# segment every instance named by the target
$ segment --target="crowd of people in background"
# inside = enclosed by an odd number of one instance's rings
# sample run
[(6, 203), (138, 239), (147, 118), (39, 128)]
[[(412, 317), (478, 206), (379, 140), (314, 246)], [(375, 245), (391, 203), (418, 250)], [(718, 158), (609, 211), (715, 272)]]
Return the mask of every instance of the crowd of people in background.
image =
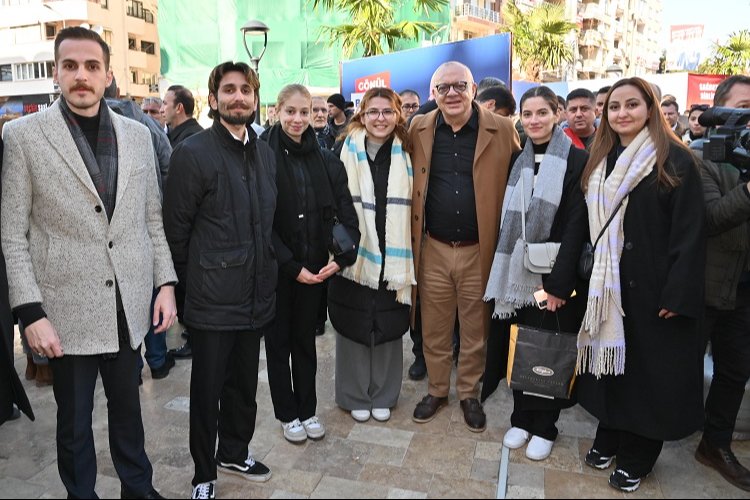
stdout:
[[(483, 403), (504, 376), (511, 325), (531, 325), (578, 336), (578, 375), (569, 399), (546, 398), (516, 390), (504, 447), (523, 448), (531, 461), (548, 459), (559, 432), (556, 425), (562, 411), (580, 403), (599, 423), (584, 463), (609, 473), (609, 484), (621, 492), (634, 492), (654, 468), (664, 444), (703, 431), (695, 457), (737, 487), (750, 492), (750, 473), (731, 452), (732, 433), (750, 373), (750, 173), (741, 166), (704, 160), (699, 149), (710, 132), (698, 120), (709, 106), (690, 105), (684, 126), (676, 100), (642, 78), (625, 78), (596, 92), (581, 88), (560, 97), (544, 85), (530, 89), (517, 101), (504, 82), (491, 76), (476, 84), (470, 68), (455, 61), (443, 62), (431, 76), (429, 97), (410, 89), (370, 88), (356, 107), (341, 94), (313, 95), (303, 84), (286, 85), (267, 109), (264, 126), (254, 124), (260, 81), (248, 64), (228, 61), (215, 67), (208, 78), (210, 127), (204, 130), (195, 118), (196, 102), (190, 90), (178, 84), (138, 105), (120, 97), (109, 67), (109, 47), (91, 30), (73, 27), (60, 30), (55, 41), (55, 77), (63, 94), (48, 110), (6, 124), (0, 142), (2, 163), (0, 320), (4, 363), (12, 359), (12, 312), (17, 318), (27, 359), (26, 379), (51, 386), (58, 407), (56, 444), (59, 473), (70, 498), (95, 498), (96, 465), (92, 421), (95, 382), (101, 374), (108, 403), (110, 450), (126, 498), (160, 498), (146, 451), (138, 387), (143, 381), (142, 345), (152, 380), (167, 377), (176, 360), (191, 359), (189, 448), (195, 467), (192, 498), (216, 498), (219, 472), (263, 483), (273, 472), (247, 451), (256, 428), (259, 351), (264, 338), (271, 398), (280, 433), (292, 443), (324, 439), (327, 430), (316, 409), (317, 335), (323, 335), (328, 317), (335, 332), (335, 403), (356, 421), (388, 421), (402, 391), (403, 336), (410, 331), (415, 356), (407, 375), (416, 381), (427, 377), (426, 393), (413, 410), (413, 421), (427, 426), (451, 401), (451, 376), (455, 369), (455, 393), (467, 429), (480, 434), (488, 428)], [(714, 105), (750, 109), (750, 77), (734, 76), (718, 86)], [(536, 272), (523, 262), (528, 243), (554, 243), (560, 246), (550, 272)], [(2, 422), (31, 411), (11, 365), (11, 384), (3, 394)], [(715, 369), (707, 400), (703, 398), (703, 360), (709, 341)], [(184, 327), (184, 346), (168, 351), (164, 333), (178, 320)], [(580, 254), (594, 242), (591, 276), (579, 273)], [(546, 291), (546, 306), (541, 310), (533, 294)]]

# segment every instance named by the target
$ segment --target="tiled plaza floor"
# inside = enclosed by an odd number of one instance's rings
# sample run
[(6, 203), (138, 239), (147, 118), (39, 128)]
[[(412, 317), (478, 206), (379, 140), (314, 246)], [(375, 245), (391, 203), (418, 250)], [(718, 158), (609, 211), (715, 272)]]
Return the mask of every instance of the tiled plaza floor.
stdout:
[[(404, 381), (400, 401), (389, 423), (357, 423), (333, 403), (335, 338), (330, 330), (317, 340), (319, 358), (318, 387), (318, 414), (327, 427), (327, 436), (321, 441), (294, 445), (285, 441), (271, 407), (264, 353), (260, 365), (257, 430), (250, 447), (255, 457), (271, 467), (274, 477), (264, 485), (251, 484), (232, 476), (219, 475), (217, 493), (220, 498), (495, 498), (502, 441), (512, 409), (512, 396), (504, 384), (487, 403), (488, 430), (478, 435), (466, 430), (454, 393), (450, 405), (428, 424), (415, 424), (410, 418), (415, 405), (426, 392), (426, 382), (410, 382), (405, 374), (412, 359), (408, 335), (404, 341)], [(507, 494), (509, 498), (750, 498), (748, 494), (729, 485), (716, 473), (696, 462), (692, 456), (699, 436), (666, 445), (655, 470), (635, 494), (625, 495), (607, 487), (607, 474), (585, 467), (582, 457), (591, 445), (596, 423), (580, 407), (564, 411), (559, 426), (561, 432), (550, 459), (537, 464), (526, 459), (522, 450), (511, 452)], [(147, 450), (154, 466), (154, 485), (164, 496), (189, 499), (193, 468), (188, 446), (188, 400), (191, 361), (180, 361), (165, 380), (152, 380), (146, 367), (141, 391)], [(0, 426), (0, 498), (65, 498), (65, 491), (58, 476), (54, 444), (56, 408), (50, 388), (37, 388), (34, 383), (24, 382), (38, 420), (33, 423), (25, 419)], [(108, 451), (105, 398), (100, 383), (97, 390), (94, 423), (99, 469), (97, 492), (102, 499), (119, 497), (119, 484)], [(750, 441), (734, 444), (734, 451), (745, 464), (750, 466)], [(16, 368), (21, 375), (26, 365), (18, 341), (16, 345)], [(180, 342), (177, 336), (169, 336), (170, 347)]]

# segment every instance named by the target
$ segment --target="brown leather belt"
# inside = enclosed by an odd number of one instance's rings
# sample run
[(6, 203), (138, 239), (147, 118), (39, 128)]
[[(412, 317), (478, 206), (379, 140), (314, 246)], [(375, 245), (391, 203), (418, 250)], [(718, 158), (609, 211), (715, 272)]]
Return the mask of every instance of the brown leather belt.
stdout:
[(432, 239), (439, 242), (456, 248), (473, 246), (479, 244), (479, 241), (471, 240), (466, 240), (452, 241), (439, 238), (427, 232), (427, 236)]

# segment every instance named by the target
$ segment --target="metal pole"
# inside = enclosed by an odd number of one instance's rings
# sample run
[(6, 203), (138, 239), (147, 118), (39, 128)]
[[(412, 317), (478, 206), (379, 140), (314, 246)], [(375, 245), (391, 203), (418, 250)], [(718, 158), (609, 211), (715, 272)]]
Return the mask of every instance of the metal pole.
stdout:
[[(261, 104), (259, 92), (259, 88), (256, 92), (256, 106), (255, 117), (254, 122), (259, 125), (261, 124), (260, 113), (261, 115)], [(260, 58), (252, 58), (250, 59), (251, 63), (251, 67), (256, 74), (258, 80), (260, 80), (259, 71), (259, 64)]]

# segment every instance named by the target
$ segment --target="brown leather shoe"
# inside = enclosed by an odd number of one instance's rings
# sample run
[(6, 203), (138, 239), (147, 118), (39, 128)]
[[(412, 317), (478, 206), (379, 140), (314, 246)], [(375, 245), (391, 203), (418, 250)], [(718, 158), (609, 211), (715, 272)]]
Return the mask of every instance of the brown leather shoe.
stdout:
[(53, 377), (51, 368), (47, 365), (37, 365), (36, 378), (36, 386), (39, 387), (49, 386), (53, 384)]
[(420, 403), (418, 403), (414, 411), (413, 420), (418, 423), (426, 423), (433, 420), (440, 409), (448, 404), (448, 397), (436, 397), (428, 394)]
[(27, 355), (27, 364), (25, 372), (25, 380), (35, 380), (37, 372), (37, 367), (33, 360), (33, 356), (30, 354)]
[(750, 491), (750, 470), (741, 465), (729, 447), (725, 448), (720, 448), (712, 446), (702, 439), (695, 453), (695, 458), (701, 463), (716, 470), (731, 484), (745, 491)]
[(471, 432), (483, 432), (486, 428), (486, 416), (482, 406), (478, 399), (474, 398), (470, 398), (460, 401), (461, 410), (463, 410), (465, 423)]

